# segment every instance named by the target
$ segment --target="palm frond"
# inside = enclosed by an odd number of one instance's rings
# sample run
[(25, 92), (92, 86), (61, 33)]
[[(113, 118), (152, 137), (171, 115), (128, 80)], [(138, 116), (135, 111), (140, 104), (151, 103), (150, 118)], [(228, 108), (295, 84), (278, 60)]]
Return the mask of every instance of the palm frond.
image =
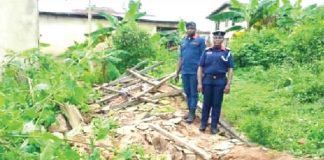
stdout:
[(242, 8), (243, 7), (242, 4), (243, 3), (241, 3), (237, 0), (230, 0), (231, 7), (234, 8)]
[(112, 27), (116, 28), (119, 24), (119, 22), (117, 18), (116, 17), (104, 12), (100, 12), (98, 13), (101, 17), (102, 15), (105, 19), (109, 21)]
[(227, 29), (225, 32), (236, 31), (238, 31), (244, 29), (244, 27), (243, 26), (235, 25), (237, 26), (233, 26)]
[(244, 19), (244, 15), (240, 12), (234, 11), (229, 11), (225, 12), (221, 12), (210, 16), (207, 18), (213, 21), (220, 21), (233, 20), (233, 19), (237, 21), (238, 23), (238, 20), (242, 20)]

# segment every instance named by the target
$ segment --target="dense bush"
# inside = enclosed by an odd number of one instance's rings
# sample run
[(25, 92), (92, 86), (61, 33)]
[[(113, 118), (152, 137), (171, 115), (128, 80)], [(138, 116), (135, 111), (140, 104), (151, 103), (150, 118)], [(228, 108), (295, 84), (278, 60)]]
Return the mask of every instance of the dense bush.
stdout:
[[(314, 22), (307, 23), (304, 25), (296, 28), (292, 34), (290, 35), (287, 48), (287, 51), (289, 51), (291, 59), (303, 64), (312, 63), (324, 58), (324, 31), (323, 27), (324, 25), (324, 21), (322, 20), (317, 20), (315, 24)], [(323, 14), (324, 16), (324, 11)]]
[(287, 62), (292, 63), (310, 64), (311, 63), (317, 66), (317, 61), (323, 59), (324, 55), (324, 30), (322, 26), (324, 25), (323, 19), (324, 15), (324, 8), (318, 8), (314, 15), (305, 18), (302, 24), (293, 28), (292, 33), (280, 28), (264, 28), (260, 30), (251, 30), (233, 39), (230, 43), (230, 47), (235, 55), (236, 64), (240, 67), (261, 66), (267, 68), (271, 65), (275, 65), (282, 64)]
[(59, 106), (67, 103), (76, 105), (84, 111), (88, 109), (88, 103), (90, 99), (95, 98), (95, 93), (92, 88), (92, 84), (88, 77), (94, 77), (87, 68), (81, 67), (68, 60), (64, 61), (58, 60), (48, 55), (41, 54), (38, 50), (33, 50), (18, 54), (11, 55), (12, 60), (3, 66), (0, 82), (0, 147), (0, 159), (28, 159), (81, 159), (76, 151), (72, 150), (68, 143), (61, 140), (50, 133), (46, 132), (45, 128), (48, 128), (51, 124), (55, 122), (56, 115), (59, 110)]
[(266, 68), (273, 64), (282, 64), (284, 59), (287, 57), (288, 53), (285, 51), (283, 42), (282, 40), (287, 37), (287, 34), (277, 29), (263, 29), (259, 31), (257, 30), (252, 30), (249, 32), (247, 32), (240, 36), (230, 41), (230, 46), (235, 56), (235, 63), (240, 67), (258, 66), (258, 65), (262, 66)]
[(237, 67), (232, 89), (232, 94), (225, 99), (224, 110), (225, 117), (247, 135), (250, 140), (278, 150), (285, 150), (297, 155), (308, 155), (324, 157), (324, 120), (323, 118), (324, 112), (324, 35), (323, 25), (324, 12), (323, 8), (317, 8), (317, 11), (307, 16), (288, 31), (281, 28), (264, 28), (258, 31), (254, 30), (247, 31), (231, 40), (230, 47), (233, 51)]
[(114, 47), (117, 49), (126, 51), (128, 53), (122, 53), (117, 56), (122, 60), (117, 64), (117, 66), (121, 72), (125, 71), (125, 69), (138, 63), (145, 58), (147, 58), (151, 57), (155, 55), (155, 51), (153, 45), (150, 40), (150, 35), (146, 32), (139, 28), (136, 24), (132, 24), (130, 23), (119, 28), (112, 38)]

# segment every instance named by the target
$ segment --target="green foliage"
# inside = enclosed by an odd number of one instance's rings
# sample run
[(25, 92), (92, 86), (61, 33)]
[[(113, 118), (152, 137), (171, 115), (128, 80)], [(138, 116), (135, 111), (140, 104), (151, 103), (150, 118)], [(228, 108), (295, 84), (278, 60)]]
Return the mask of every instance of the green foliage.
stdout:
[(151, 155), (145, 153), (145, 151), (143, 147), (139, 145), (131, 145), (123, 149), (119, 150), (116, 151), (115, 156), (113, 159), (114, 160), (129, 160), (136, 159), (147, 160), (152, 159)]
[[(319, 60), (324, 57), (324, 37), (322, 25), (323, 27), (324, 23), (324, 22), (319, 19), (316, 19), (314, 23), (310, 21), (305, 24), (295, 29), (289, 38), (291, 39), (288, 44), (288, 48), (291, 55), (291, 58), (299, 63), (307, 64), (308, 63), (313, 63)], [(323, 8), (322, 16), (324, 16), (324, 10)]]
[[(254, 27), (254, 26), (258, 28), (260, 24), (265, 25), (269, 25), (273, 23), (272, 20), (273, 18), (276, 14), (279, 8), (279, 0), (264, 0), (260, 1), (254, 0), (250, 0), (249, 3), (245, 4), (240, 2), (236, 0), (231, 0), (231, 4), (230, 9), (229, 11), (221, 12), (210, 15), (208, 18), (214, 21), (223, 21), (230, 20), (234, 22), (243, 22), (243, 21), (247, 22), (247, 29)], [(241, 26), (237, 26), (233, 28), (232, 29), (232, 30), (236, 29), (238, 30), (245, 27)]]
[[(236, 72), (237, 77), (233, 83), (231, 95), (225, 97), (223, 112), (226, 118), (243, 132), (254, 142), (279, 150), (284, 150), (300, 156), (308, 154), (315, 156), (324, 156), (321, 148), (323, 148), (323, 127), (324, 122), (322, 117), (324, 113), (323, 79), (320, 75), (323, 77), (324, 71), (319, 74), (315, 74), (304, 66), (294, 67), (284, 65), (280, 67), (273, 66), (266, 71), (259, 67), (253, 67), (249, 70), (240, 70)], [(298, 141), (305, 138), (305, 144), (299, 144)]]
[(155, 56), (150, 58), (149, 59), (150, 64), (153, 64), (159, 62), (163, 62), (162, 64), (153, 71), (148, 74), (150, 74), (155, 77), (161, 78), (161, 74), (162, 75), (170, 74), (175, 71), (179, 55), (178, 56), (177, 50), (175, 51), (166, 49), (163, 44), (165, 42), (163, 37), (161, 38), (162, 37), (158, 34), (154, 34), (150, 39), (156, 52)]
[(108, 119), (96, 118), (92, 120), (92, 123), (95, 128), (96, 139), (98, 140), (103, 139), (109, 134), (113, 133), (114, 131), (114, 129), (118, 128), (118, 126), (117, 122), (114, 121), (110, 119)]
[(296, 27), (291, 31), (287, 32), (287, 31), (280, 28), (273, 28), (269, 29), (265, 28), (258, 31), (256, 30), (251, 30), (248, 32), (246, 32), (241, 36), (234, 38), (230, 43), (230, 47), (233, 51), (235, 55), (235, 60), (237, 65), (241, 67), (257, 66), (258, 65), (268, 68), (270, 65), (287, 63), (291, 63), (314, 64), (313, 68), (317, 66), (318, 61), (319, 61), (323, 58), (324, 48), (324, 38), (322, 26), (323, 26), (323, 21), (319, 20), (324, 16), (324, 8), (317, 8), (318, 12), (315, 13), (308, 18), (304, 19), (304, 24)]
[(125, 72), (126, 68), (133, 66), (141, 61), (145, 58), (153, 57), (155, 55), (155, 51), (153, 47), (153, 44), (151, 43), (149, 34), (144, 31), (134, 24), (127, 24), (129, 25), (124, 25), (117, 30), (115, 35), (112, 36), (113, 44), (116, 49), (127, 51), (120, 54), (119, 53), (119, 57), (121, 60), (117, 66), (120, 70), (121, 72)]
[(287, 37), (287, 34), (277, 29), (264, 29), (259, 31), (255, 30), (252, 30), (249, 32), (244, 33), (244, 35), (236, 38), (230, 42), (230, 48), (232, 49), (235, 56), (235, 61), (237, 66), (242, 67), (256, 66), (258, 65), (262, 66), (266, 68), (273, 64), (282, 64), (288, 53), (285, 52), (284, 48), (284, 44), (283, 40)]
[(178, 32), (174, 31), (160, 31), (159, 33), (161, 37), (160, 42), (161, 40), (161, 44), (166, 48), (169, 48), (170, 49), (175, 46), (178, 46), (180, 44), (180, 40)]
[(1, 98), (0, 113), (0, 120), (1, 124), (0, 129), (1, 144), (4, 143), (0, 150), (0, 159), (11, 159), (14, 157), (20, 157), (19, 159), (55, 159), (80, 159), (79, 155), (69, 147), (69, 145), (43, 130), (42, 127), (48, 128), (55, 120), (56, 115), (58, 111), (58, 107), (66, 103), (73, 104), (81, 108), (81, 110), (86, 111), (88, 102), (97, 94), (92, 91), (92, 81), (84, 81), (86, 75), (90, 73), (89, 68), (83, 67), (83, 59), (77, 62), (64, 59), (55, 59), (51, 56), (42, 54), (37, 50), (30, 50), (22, 53), (12, 53), (8, 55), (10, 60), (3, 66), (2, 71), (0, 87)]
[(185, 21), (184, 20), (180, 20), (177, 27), (178, 32), (180, 37), (183, 37), (186, 33)]
[(141, 6), (141, 2), (139, 1), (130, 0), (129, 3), (128, 7), (128, 11), (125, 16), (124, 19), (127, 22), (133, 22), (140, 18), (146, 14), (145, 12), (141, 12), (139, 11)]
[(230, 46), (234, 54), (234, 58), (237, 66), (242, 68), (235, 71), (236, 78), (232, 86), (232, 93), (229, 97), (225, 97), (224, 112), (227, 119), (242, 131), (253, 141), (278, 150), (284, 150), (300, 156), (307, 155), (323, 157), (324, 137), (323, 127), (324, 101), (324, 63), (323, 56), (324, 50), (323, 19), (324, 11), (322, 7), (317, 8), (312, 6), (303, 10), (300, 9), (300, 0), (293, 6), (289, 1), (285, 1), (284, 7), (285, 11), (281, 10), (286, 16), (282, 17), (277, 22), (290, 19), (293, 26), (278, 24), (281, 28), (273, 27), (264, 27), (258, 31), (252, 29), (233, 39)]

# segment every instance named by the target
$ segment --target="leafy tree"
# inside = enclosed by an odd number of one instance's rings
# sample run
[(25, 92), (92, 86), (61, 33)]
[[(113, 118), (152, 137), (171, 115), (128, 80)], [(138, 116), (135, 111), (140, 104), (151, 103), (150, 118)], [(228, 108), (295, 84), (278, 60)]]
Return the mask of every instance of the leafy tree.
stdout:
[[(234, 22), (243, 22), (243, 21), (247, 22), (247, 29), (249, 29), (255, 25), (258, 25), (258, 23), (268, 24), (272, 21), (273, 15), (275, 12), (279, 7), (279, 0), (264, 0), (260, 2), (257, 0), (250, 0), (250, 2), (246, 4), (242, 3), (237, 0), (231, 0), (230, 6), (231, 4), (231, 6), (229, 11), (217, 13), (208, 17), (210, 19), (214, 21), (222, 21), (231, 20)], [(243, 28), (243, 26), (236, 25), (228, 29), (229, 30), (239, 30)]]
[[(214, 21), (223, 21), (230, 20), (234, 22), (246, 22), (248, 27), (244, 29), (256, 28), (260, 29), (264, 26), (276, 26), (278, 25), (282, 27), (289, 27), (293, 26), (296, 21), (302, 19), (306, 15), (308, 15), (307, 12), (302, 12), (301, 4), (301, 0), (297, 0), (294, 5), (288, 0), (281, 0), (283, 6), (280, 6), (280, 0), (250, 0), (249, 3), (242, 3), (237, 0), (231, 0), (230, 7), (229, 11), (217, 13), (208, 17), (210, 19)], [(243, 26), (237, 25), (228, 29), (228, 31), (235, 30), (240, 30), (244, 28)], [(311, 10), (316, 6), (312, 6), (304, 10)]]

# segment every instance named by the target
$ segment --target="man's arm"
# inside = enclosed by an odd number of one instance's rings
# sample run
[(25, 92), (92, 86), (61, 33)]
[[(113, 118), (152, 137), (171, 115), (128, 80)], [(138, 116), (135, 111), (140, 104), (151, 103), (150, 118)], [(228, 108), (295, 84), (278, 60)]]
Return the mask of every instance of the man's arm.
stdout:
[(204, 38), (202, 38), (200, 46), (200, 49), (201, 53), (205, 53), (204, 52), (206, 48), (206, 43)]
[(200, 65), (198, 68), (197, 75), (198, 85), (198, 89), (197, 87), (198, 92), (202, 92), (203, 90), (202, 83), (203, 69)]
[(224, 93), (227, 94), (230, 92), (230, 87), (232, 82), (233, 76), (233, 68), (228, 68), (227, 75), (227, 83), (224, 90)]
[(182, 64), (182, 59), (183, 58), (179, 57), (177, 66), (176, 70), (175, 81), (178, 82), (179, 80), (179, 75), (181, 70)]

